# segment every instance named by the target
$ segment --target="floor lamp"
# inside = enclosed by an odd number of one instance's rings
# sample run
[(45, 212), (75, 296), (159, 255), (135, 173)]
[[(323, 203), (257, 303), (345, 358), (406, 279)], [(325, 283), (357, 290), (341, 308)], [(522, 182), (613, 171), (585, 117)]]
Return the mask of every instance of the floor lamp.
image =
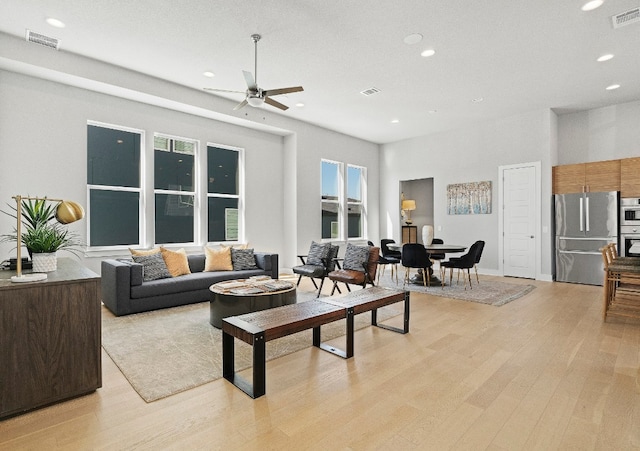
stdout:
[(71, 201), (67, 201), (60, 199), (51, 199), (47, 198), (22, 196), (18, 195), (13, 197), (17, 202), (16, 211), (17, 223), (16, 230), (17, 252), (16, 275), (11, 277), (11, 282), (31, 282), (47, 279), (47, 273), (42, 273), (22, 274), (22, 260), (21, 256), (22, 238), (21, 223), (22, 225), (22, 200), (42, 200), (46, 201), (57, 202), (56, 213), (55, 217), (58, 222), (62, 224), (68, 224), (76, 221), (84, 217), (84, 210), (81, 205)]

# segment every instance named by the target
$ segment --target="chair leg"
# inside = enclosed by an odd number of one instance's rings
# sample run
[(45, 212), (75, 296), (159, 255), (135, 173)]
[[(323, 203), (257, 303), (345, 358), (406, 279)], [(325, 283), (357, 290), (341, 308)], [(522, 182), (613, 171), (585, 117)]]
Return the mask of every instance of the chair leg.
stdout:
[(477, 269), (477, 265), (478, 264), (474, 265), (474, 269), (476, 276), (477, 282), (479, 285), (479, 279)]
[(407, 266), (405, 269), (405, 273), (403, 281), (403, 290), (409, 278), (409, 272), (410, 270)]
[(299, 276), (299, 278), (297, 284), (297, 286), (299, 286), (301, 282), (302, 277), (303, 277), (301, 273)]
[(324, 277), (321, 278), (320, 287), (319, 285), (318, 293), (317, 297), (319, 298), (321, 294), (321, 292), (323, 285), (324, 281)]
[[(425, 269), (422, 269), (423, 286), (426, 287), (427, 285), (425, 274)], [(428, 276), (428, 273), (427, 274)]]
[(426, 273), (427, 280), (427, 284), (430, 288), (431, 284), (430, 277), (430, 273), (429, 268), (425, 268), (424, 270), (423, 268), (423, 278), (424, 276), (425, 271)]
[(339, 289), (337, 286), (337, 283), (339, 282), (335, 281), (333, 283), (333, 287), (331, 291), (330, 296), (334, 296), (333, 295), (335, 291), (337, 287), (339, 292)]

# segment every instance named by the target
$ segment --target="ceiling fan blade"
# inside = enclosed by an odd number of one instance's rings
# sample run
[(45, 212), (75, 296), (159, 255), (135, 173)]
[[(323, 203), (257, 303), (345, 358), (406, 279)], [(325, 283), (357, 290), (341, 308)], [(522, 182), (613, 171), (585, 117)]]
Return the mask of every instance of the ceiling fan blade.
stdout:
[(206, 91), (218, 92), (237, 93), (239, 93), (243, 94), (246, 92), (244, 91), (228, 90), (212, 88), (211, 88), (206, 87), (202, 89)]
[(292, 87), (276, 89), (272, 89), (264, 91), (263, 91), (265, 96), (271, 96), (285, 94), (289, 93), (300, 92), (304, 90), (302, 86), (297, 86), (299, 87)]
[(255, 81), (252, 73), (247, 71), (243, 71), (244, 77), (246, 81), (247, 85), (250, 90), (257, 90), (257, 85)]
[(248, 101), (245, 99), (239, 104), (235, 107), (233, 109), (234, 111), (242, 108), (248, 104)]
[(264, 102), (270, 105), (280, 109), (283, 110), (283, 111), (288, 109), (288, 106), (287, 106), (268, 97), (264, 97)]

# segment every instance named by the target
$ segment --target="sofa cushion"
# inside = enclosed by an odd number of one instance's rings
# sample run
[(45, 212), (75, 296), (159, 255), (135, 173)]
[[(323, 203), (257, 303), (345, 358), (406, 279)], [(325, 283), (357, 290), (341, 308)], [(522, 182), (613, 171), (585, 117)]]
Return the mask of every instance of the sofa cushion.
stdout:
[(231, 248), (231, 256), (233, 268), (234, 271), (246, 270), (257, 269), (257, 267), (253, 249), (239, 249)]
[(206, 258), (204, 272), (217, 271), (229, 271), (233, 270), (233, 266), (231, 256), (231, 248), (225, 247), (218, 250), (210, 248), (206, 246), (204, 248)]
[(138, 299), (156, 296), (162, 296), (185, 292), (207, 290), (213, 284), (224, 280), (241, 279), (248, 278), (255, 275), (262, 275), (266, 272), (260, 269), (233, 272), (225, 271), (203, 272), (196, 272), (186, 275), (150, 281), (138, 286), (131, 286), (131, 299)]
[(135, 262), (141, 264), (143, 268), (143, 281), (148, 282), (160, 279), (171, 277), (164, 260), (159, 252), (154, 254), (144, 255), (133, 255), (132, 257)]
[(186, 252), (184, 249), (180, 249), (177, 251), (172, 251), (161, 246), (161, 253), (164, 260), (167, 266), (167, 268), (172, 277), (175, 277), (191, 273)]

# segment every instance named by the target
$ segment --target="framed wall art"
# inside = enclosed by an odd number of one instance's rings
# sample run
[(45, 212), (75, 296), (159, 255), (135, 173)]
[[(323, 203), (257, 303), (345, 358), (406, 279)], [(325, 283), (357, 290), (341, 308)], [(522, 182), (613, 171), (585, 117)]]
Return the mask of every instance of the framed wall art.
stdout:
[(447, 185), (447, 213), (451, 215), (474, 214), (491, 214), (491, 193), (492, 181), (483, 181), (481, 182), (473, 182)]

